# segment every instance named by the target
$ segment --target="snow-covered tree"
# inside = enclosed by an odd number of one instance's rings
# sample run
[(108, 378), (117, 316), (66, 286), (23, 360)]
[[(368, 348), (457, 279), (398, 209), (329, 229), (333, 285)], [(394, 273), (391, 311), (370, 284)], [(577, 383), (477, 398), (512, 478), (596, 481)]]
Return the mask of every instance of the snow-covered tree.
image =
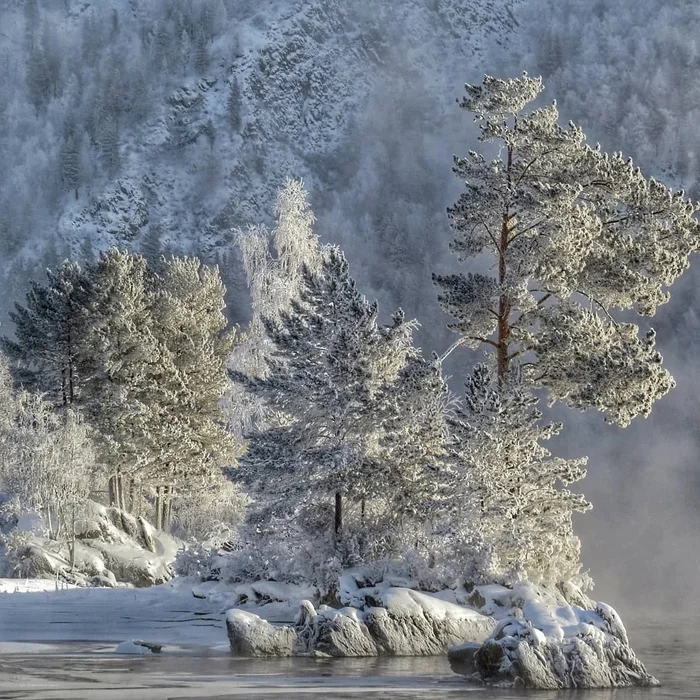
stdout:
[(700, 230), (694, 216), (697, 206), (655, 180), (647, 178), (620, 154), (607, 154), (586, 144), (583, 132), (573, 124), (560, 128), (556, 103), (527, 113), (525, 109), (542, 91), (542, 80), (524, 76), (519, 79), (500, 80), (487, 75), (482, 85), (467, 85), (462, 107), (475, 114), (481, 129), (481, 142), (497, 144), (496, 158), (490, 161), (477, 152), (455, 159), (454, 171), (467, 187), (449, 213), (455, 236), (452, 248), (460, 260), (490, 258), (496, 274), (468, 273), (434, 277), (443, 309), (456, 319), (450, 327), (460, 335), (459, 344), (490, 347), (495, 357), (498, 377), (503, 380), (513, 363), (521, 367), (525, 383), (548, 390), (550, 398), (580, 409), (592, 407), (604, 412), (608, 420), (626, 426), (636, 415), (648, 415), (654, 402), (674, 384), (654, 346), (653, 331), (640, 338), (637, 325), (615, 318), (614, 312), (630, 310), (649, 317), (668, 299), (667, 289), (688, 266), (688, 256), (697, 250)]
[(180, 491), (173, 507), (173, 521), (175, 533), (184, 538), (194, 539), (211, 547), (218, 547), (237, 537), (237, 528), (244, 516), (247, 499), (239, 487), (220, 472), (205, 484), (196, 484)]
[(556, 459), (540, 444), (559, 432), (560, 425), (542, 423), (534, 390), (545, 390), (551, 399), (579, 409), (596, 408), (605, 414), (607, 420), (625, 426), (637, 415), (648, 415), (655, 401), (674, 385), (655, 347), (653, 330), (640, 337), (638, 326), (613, 315), (626, 310), (650, 317), (669, 298), (666, 289), (685, 269), (700, 240), (695, 205), (654, 180), (646, 178), (619, 154), (608, 155), (586, 144), (583, 132), (573, 124), (560, 128), (556, 104), (529, 112), (524, 110), (542, 91), (542, 81), (524, 75), (521, 79), (501, 80), (487, 76), (481, 86), (468, 85), (462, 107), (476, 114), (483, 143), (496, 143), (495, 159), (489, 161), (476, 151), (455, 160), (454, 173), (465, 182), (466, 190), (448, 212), (455, 235), (452, 249), (461, 261), (478, 258), (480, 270), (487, 261), (495, 272), (434, 276), (442, 308), (456, 320), (449, 326), (461, 336), (450, 351), (460, 344), (489, 349), (491, 364), (477, 367), (467, 384), (466, 406), (452, 422), (451, 460), (463, 482), (462, 499), (465, 520), (473, 522), (500, 561), (501, 571), (553, 582), (579, 574), (579, 544), (570, 525), (573, 512), (587, 510), (588, 502), (565, 487), (583, 477), (582, 461)]
[(59, 156), (60, 160), (61, 180), (64, 189), (69, 192), (74, 192), (76, 200), (78, 199), (81, 180), (81, 153), (80, 144), (73, 125), (68, 125), (65, 131), (63, 142)]
[(95, 461), (92, 445), (86, 428), (79, 415), (70, 410), (59, 414), (40, 395), (13, 389), (6, 359), (0, 356), (0, 491), (9, 499), (16, 499), (22, 509), (40, 515), (47, 533), (53, 538), (74, 536), (75, 519), (81, 516), (93, 483)]
[(416, 351), (412, 351), (394, 381), (387, 383), (377, 398), (377, 414), (381, 427), (379, 461), (388, 472), (387, 514), (404, 548), (422, 548), (424, 555), (430, 547), (433, 527), (451, 516), (454, 477), (445, 460), (448, 431), (447, 418), (452, 399), (438, 359), (427, 360)]
[[(264, 226), (252, 226), (246, 231), (236, 231), (236, 238), (241, 252), (252, 303), (252, 317), (246, 330), (232, 352), (229, 362), (230, 369), (252, 376), (264, 377), (268, 371), (266, 359), (272, 347), (264, 327), (263, 319), (277, 319), (280, 313), (290, 309), (290, 300), (297, 295), (304, 265), (313, 271), (318, 270), (321, 256), (321, 246), (313, 228), (314, 219), (302, 181), (288, 180), (278, 196), (276, 204), (277, 225), (272, 233)], [(261, 418), (262, 406), (253, 396), (243, 394), (235, 383), (225, 401), (229, 424), (236, 433), (242, 434)]]
[(95, 431), (100, 460), (112, 474), (139, 475), (152, 461), (154, 456), (149, 446), (148, 438), (159, 417), (150, 399), (165, 391), (160, 379), (174, 374), (170, 356), (155, 336), (157, 325), (152, 313), (146, 260), (140, 256), (124, 251), (113, 249), (103, 253), (90, 271), (89, 297), (86, 312), (90, 321), (81, 348), (82, 394), (81, 405)]
[(154, 449), (161, 453), (152, 468), (164, 481), (192, 488), (217, 478), (222, 468), (231, 464), (239, 447), (231, 434), (225, 429), (219, 403), (229, 384), (227, 373), (227, 360), (234, 342), (234, 333), (227, 330), (224, 299), (225, 291), (218, 269), (205, 266), (196, 258), (176, 258), (164, 260), (162, 273), (155, 279), (155, 295), (151, 312), (156, 322), (154, 332), (174, 371), (161, 377), (155, 393), (162, 392), (162, 398), (154, 400), (162, 416), (153, 430)]
[(240, 88), (237, 78), (233, 76), (230, 82), (229, 87), (226, 106), (226, 113), (229, 124), (235, 133), (240, 132), (242, 124), (241, 112), (242, 100)]
[(100, 115), (99, 122), (97, 126), (97, 137), (100, 154), (105, 171), (109, 177), (113, 177), (117, 175), (121, 167), (120, 145), (120, 137), (119, 120), (118, 115), (112, 112), (105, 112)]
[[(251, 377), (240, 372), (231, 375), (246, 386), (251, 394), (263, 398), (270, 414), (269, 424), (248, 433), (248, 449), (238, 464), (237, 477), (249, 486), (254, 502), (248, 513), (248, 522), (261, 532), (299, 529), (306, 536), (320, 536), (341, 543), (349, 516), (360, 523), (367, 516), (366, 529), (359, 528), (359, 556), (383, 554), (376, 551), (380, 534), (369, 526), (375, 499), (385, 505), (391, 484), (391, 472), (379, 458), (380, 431), (375, 399), (386, 383), (394, 380), (410, 354), (413, 323), (405, 322), (402, 313), (395, 314), (392, 326), (382, 326), (377, 320), (377, 306), (363, 298), (349, 274), (348, 263), (338, 248), (325, 249), (319, 271), (304, 268), (298, 299), (290, 300), (291, 311), (281, 311), (276, 318), (262, 320), (274, 348), (265, 378)], [(336, 552), (341, 559), (347, 559), (348, 552)]]
[(15, 339), (2, 338), (3, 347), (14, 365), (17, 378), (24, 387), (31, 390), (45, 393), (55, 405), (69, 406), (75, 402), (79, 393), (79, 370), (81, 346), (88, 321), (85, 310), (88, 299), (88, 282), (84, 272), (77, 263), (66, 262), (55, 271), (47, 270), (47, 285), (31, 282), (24, 307), (18, 304), (10, 316), (15, 325)]
[(591, 507), (583, 496), (571, 492), (567, 487), (585, 477), (585, 459), (566, 460), (552, 456), (541, 444), (559, 433), (562, 424), (541, 422), (542, 414), (536, 407), (537, 399), (511, 375), (499, 382), (487, 364), (479, 364), (467, 380), (464, 403), (448, 418), (451, 435), (447, 460), (452, 466), (456, 482), (453, 494), (454, 515), (469, 531), (479, 531), (497, 559), (497, 573), (506, 578), (526, 577), (537, 582), (552, 584), (578, 576), (580, 567), (580, 543), (573, 531), (572, 516), (574, 512), (585, 512)]

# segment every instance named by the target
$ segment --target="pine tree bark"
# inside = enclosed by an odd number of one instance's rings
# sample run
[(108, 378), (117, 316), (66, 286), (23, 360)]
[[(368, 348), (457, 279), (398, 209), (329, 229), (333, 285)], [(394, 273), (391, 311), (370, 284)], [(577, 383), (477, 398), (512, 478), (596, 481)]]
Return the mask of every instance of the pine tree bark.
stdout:
[[(499, 285), (501, 289), (499, 300), (497, 330), (498, 335), (497, 342), (497, 369), (498, 382), (501, 386), (508, 372), (509, 358), (509, 342), (511, 329), (510, 324), (510, 301), (507, 295), (502, 291), (507, 275), (506, 255), (510, 230), (510, 224), (511, 214), (507, 206), (503, 214), (498, 250), (499, 276)], [(507, 178), (510, 185), (513, 155), (513, 148), (509, 144), (507, 162)]]

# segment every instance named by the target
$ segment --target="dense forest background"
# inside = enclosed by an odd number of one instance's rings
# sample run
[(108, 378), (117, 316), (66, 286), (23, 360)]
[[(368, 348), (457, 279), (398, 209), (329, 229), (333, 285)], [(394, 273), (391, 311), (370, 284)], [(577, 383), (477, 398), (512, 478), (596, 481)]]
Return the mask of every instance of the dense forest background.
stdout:
[[(455, 103), (464, 82), (479, 82), (483, 73), (517, 75), (523, 70), (544, 76), (546, 100), (556, 99), (562, 116), (579, 124), (593, 141), (632, 156), (645, 172), (696, 196), (700, 86), (693, 80), (700, 62), (697, 40), (700, 9), (690, 1), (576, 0), (408, 0), (397, 7), (366, 2), (315, 1), (183, 0), (143, 1), (5, 0), (0, 7), (0, 255), (5, 292), (0, 311), (4, 326), (13, 301), (22, 299), (29, 280), (66, 257), (91, 259), (96, 251), (114, 245), (135, 247), (152, 260), (167, 252), (195, 254), (222, 266), (231, 322), (246, 324), (250, 304), (231, 229), (271, 219), (276, 191), (287, 176), (303, 177), (310, 192), (322, 240), (343, 246), (361, 290), (387, 310), (399, 305), (423, 323), (417, 339), (426, 351), (444, 351), (452, 340), (430, 279), (432, 270), (450, 270), (449, 229), (445, 212), (461, 185), (450, 173), (451, 156), (475, 147), (475, 129)], [(693, 557), (678, 556), (700, 536), (697, 418), (700, 378), (695, 357), (700, 325), (695, 307), (697, 271), (693, 270), (675, 287), (673, 299), (654, 319), (660, 349), (679, 384), (647, 421), (638, 421), (624, 433), (592, 415), (568, 414), (558, 449), (568, 455), (590, 454), (589, 477), (583, 487), (596, 509), (580, 519), (585, 561), (591, 567), (602, 597), (615, 595), (622, 612), (639, 596), (652, 606), (648, 591), (674, 580), (680, 596), (697, 568)], [(459, 350), (446, 367), (456, 389), (476, 357)], [(670, 570), (671, 562), (685, 561), (686, 570)]]

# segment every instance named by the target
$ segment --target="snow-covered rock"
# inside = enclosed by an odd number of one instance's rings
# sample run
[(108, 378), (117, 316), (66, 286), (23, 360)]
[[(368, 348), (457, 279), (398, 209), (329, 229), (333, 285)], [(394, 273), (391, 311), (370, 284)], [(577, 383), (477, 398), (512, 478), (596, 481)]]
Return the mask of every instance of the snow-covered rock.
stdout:
[(518, 687), (545, 689), (620, 687), (636, 685), (647, 686), (657, 685), (658, 681), (647, 671), (630, 646), (625, 628), (618, 614), (609, 605), (602, 603), (595, 604), (579, 591), (566, 590), (566, 597), (559, 591), (546, 590), (528, 583), (521, 583), (511, 589), (496, 585), (476, 587), (470, 598), (486, 613), (500, 620), (487, 640), (478, 648), (467, 642), (454, 647), (447, 652), (453, 669), (463, 675), (477, 677), (486, 682), (509, 682)]
[(182, 543), (166, 533), (156, 532), (144, 518), (135, 516), (125, 511), (90, 501), (86, 517), (77, 523), (74, 559), (75, 566), (71, 567), (70, 542), (52, 540), (31, 532), (29, 543), (19, 548), (13, 556), (14, 568), (12, 574), (20, 578), (59, 578), (73, 584), (113, 587), (122, 584), (144, 587), (164, 583), (172, 578), (171, 564)]
[(346, 657), (389, 655), (402, 656), (443, 654), (447, 648), (461, 640), (483, 641), (496, 625), (492, 619), (477, 612), (471, 608), (446, 601), (429, 594), (409, 589), (384, 585), (374, 587), (371, 602), (337, 609), (321, 605), (317, 611), (311, 602), (303, 600), (293, 626), (273, 626), (254, 614), (238, 609), (230, 610), (227, 619), (227, 628), (233, 652), (240, 656), (303, 655)]
[(301, 602), (305, 600), (314, 600), (319, 596), (316, 587), (270, 581), (259, 581), (247, 583), (229, 583), (221, 581), (207, 581), (196, 585), (192, 589), (192, 594), (197, 598), (205, 599), (224, 608), (236, 608), (253, 613), (265, 620), (281, 623), (294, 623), (299, 612)]
[(237, 609), (228, 611), (226, 619), (227, 632), (234, 655), (244, 657), (264, 657), (268, 656), (281, 657), (294, 655), (297, 634), (294, 628), (286, 626), (275, 626), (252, 613)]

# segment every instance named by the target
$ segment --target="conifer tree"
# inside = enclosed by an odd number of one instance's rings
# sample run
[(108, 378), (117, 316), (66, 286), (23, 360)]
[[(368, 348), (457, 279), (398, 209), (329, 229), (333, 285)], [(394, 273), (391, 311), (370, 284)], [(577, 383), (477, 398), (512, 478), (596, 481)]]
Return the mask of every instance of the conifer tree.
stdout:
[(142, 473), (155, 458), (148, 439), (160, 417), (150, 399), (160, 391), (162, 378), (174, 372), (170, 359), (155, 335), (156, 324), (152, 314), (146, 259), (128, 252), (113, 249), (103, 253), (90, 271), (89, 296), (86, 311), (90, 321), (81, 346), (80, 365), (83, 376), (81, 405), (95, 431), (100, 460), (112, 473), (134, 475)]
[(556, 103), (527, 113), (524, 108), (542, 92), (542, 80), (524, 76), (519, 79), (500, 80), (486, 75), (482, 86), (469, 85), (461, 107), (475, 114), (481, 129), (480, 141), (498, 144), (499, 156), (491, 162), (477, 152), (455, 158), (454, 173), (465, 182), (465, 191), (448, 213), (455, 236), (452, 248), (461, 262), (480, 255), (492, 259), (496, 275), (477, 273), (434, 276), (443, 309), (455, 319), (450, 327), (461, 336), (458, 342), (473, 347), (486, 346), (494, 353), (498, 378), (503, 381), (513, 363), (521, 367), (524, 382), (549, 391), (550, 398), (580, 409), (597, 408), (611, 421), (625, 426), (637, 415), (648, 415), (654, 402), (671, 388), (673, 382), (654, 346), (653, 331), (640, 338), (637, 325), (614, 318), (615, 311), (630, 310), (649, 317), (669, 298), (666, 289), (687, 268), (689, 255), (698, 249), (700, 227), (694, 218), (696, 206), (656, 181), (647, 178), (619, 153), (610, 155), (586, 145), (584, 133), (571, 122), (566, 129), (559, 126)]
[(101, 115), (97, 134), (99, 150), (104, 168), (107, 174), (111, 177), (116, 176), (119, 172), (121, 167), (120, 144), (120, 135), (118, 115), (111, 112), (105, 112), (103, 111)]
[(80, 145), (76, 135), (74, 126), (70, 123), (66, 129), (59, 156), (60, 160), (61, 176), (63, 187), (67, 192), (74, 191), (76, 201), (79, 196), (79, 189), (81, 182), (81, 158)]
[[(276, 418), (269, 426), (250, 431), (247, 451), (240, 461), (237, 476), (250, 487), (258, 507), (251, 507), (248, 519), (264, 530), (274, 518), (296, 522), (308, 536), (333, 532), (337, 541), (343, 536), (345, 509), (352, 507), (362, 515), (375, 497), (383, 498), (390, 486), (390, 471), (377, 458), (380, 433), (375, 401), (384, 384), (394, 379), (405, 363), (410, 350), (413, 324), (404, 321), (402, 312), (395, 315), (393, 325), (381, 326), (377, 319), (377, 307), (361, 296), (349, 274), (347, 261), (339, 250), (331, 247), (324, 252), (319, 272), (304, 269), (298, 300), (292, 298), (290, 312), (282, 311), (277, 319), (262, 319), (275, 351), (268, 360), (269, 374), (264, 378), (255, 378), (233, 371), (232, 377), (246, 386), (250, 392), (263, 398)], [(369, 541), (373, 532), (364, 532)]]
[(638, 325), (614, 317), (623, 310), (650, 317), (668, 298), (667, 289), (688, 265), (688, 256), (697, 250), (700, 228), (694, 217), (696, 206), (654, 180), (646, 178), (619, 154), (609, 155), (587, 145), (582, 131), (573, 124), (560, 128), (556, 104), (529, 112), (524, 110), (542, 91), (542, 81), (524, 75), (521, 79), (501, 80), (486, 76), (481, 86), (467, 85), (462, 107), (474, 113), (481, 127), (480, 141), (498, 144), (498, 156), (492, 161), (473, 151), (465, 158), (455, 157), (454, 173), (465, 182), (465, 191), (448, 211), (455, 237), (451, 247), (461, 262), (477, 257), (491, 261), (495, 274), (476, 273), (434, 276), (443, 309), (455, 319), (450, 327), (461, 336), (448, 353), (460, 344), (489, 350), (491, 363), (477, 368), (467, 384), (466, 406), (452, 422), (451, 462), (463, 479), (464, 516), (476, 525), (502, 563), (500, 569), (554, 582), (578, 575), (578, 543), (571, 526), (572, 513), (590, 505), (565, 487), (583, 477), (582, 461), (553, 458), (541, 444), (561, 430), (557, 424), (542, 424), (534, 390), (546, 390), (552, 403), (559, 400), (577, 409), (597, 408), (612, 422), (625, 426), (637, 415), (648, 415), (655, 401), (672, 387), (673, 381), (654, 346), (653, 330), (640, 337)]
[(26, 296), (25, 307), (18, 304), (10, 316), (15, 325), (15, 340), (3, 337), (2, 346), (15, 366), (17, 377), (21, 384), (30, 390), (45, 393), (56, 406), (70, 406), (79, 398), (80, 360), (83, 341), (89, 321), (85, 311), (88, 298), (88, 281), (85, 273), (77, 263), (66, 262), (55, 271), (47, 270), (47, 285), (32, 281)]
[(387, 523), (397, 534), (397, 538), (404, 549), (422, 546), (424, 555), (430, 553), (433, 526), (453, 518), (455, 477), (445, 458), (448, 433), (448, 415), (452, 399), (438, 359), (428, 360), (422, 357), (418, 351), (412, 350), (394, 381), (387, 383), (378, 396), (377, 413), (381, 427), (380, 448), (377, 460), (388, 470), (389, 487), (386, 492)]
[(237, 78), (233, 76), (230, 82), (226, 105), (227, 109), (227, 115), (229, 124), (234, 132), (239, 133), (242, 125), (241, 111), (242, 105), (242, 100), (240, 88)]
[(524, 577), (539, 582), (551, 584), (574, 578), (579, 574), (580, 543), (573, 531), (572, 516), (574, 512), (586, 512), (591, 506), (583, 496), (573, 493), (566, 487), (585, 477), (585, 459), (566, 460), (552, 456), (541, 444), (558, 434), (563, 426), (557, 423), (541, 424), (542, 413), (536, 408), (537, 399), (518, 382), (517, 376), (510, 376), (500, 383), (486, 364), (479, 364), (467, 380), (464, 403), (448, 419), (451, 435), (447, 460), (453, 468), (455, 487), (453, 492), (455, 517), (470, 531), (479, 531), (496, 556), (498, 573), (509, 579)]
[[(155, 279), (155, 295), (152, 314), (158, 320), (155, 332), (164, 352), (169, 354), (174, 373), (157, 386), (158, 393), (164, 392), (163, 401), (158, 401), (163, 412), (154, 437), (161, 454), (157, 464), (161, 479), (191, 488), (216, 478), (222, 468), (233, 463), (238, 446), (232, 435), (225, 429), (219, 403), (229, 384), (226, 365), (235, 337), (233, 331), (227, 331), (224, 300), (225, 290), (217, 268), (206, 267), (196, 258), (175, 258), (164, 261), (162, 274)], [(170, 444), (169, 455), (162, 449), (165, 444)], [(161, 436), (165, 429), (172, 439)]]

